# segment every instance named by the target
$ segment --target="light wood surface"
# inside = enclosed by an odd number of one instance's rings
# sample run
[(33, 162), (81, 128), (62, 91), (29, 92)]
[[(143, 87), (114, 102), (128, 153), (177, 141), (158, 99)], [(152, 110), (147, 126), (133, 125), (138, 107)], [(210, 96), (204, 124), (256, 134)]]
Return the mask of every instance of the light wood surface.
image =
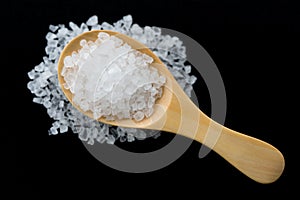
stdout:
[[(256, 181), (262, 183), (271, 183), (277, 180), (283, 172), (285, 162), (282, 153), (271, 145), (258, 139), (248, 136), (227, 128), (214, 121), (207, 116), (197, 107), (193, 103), (180, 87), (172, 75), (157, 56), (152, 51), (142, 44), (131, 38), (125, 35), (111, 31), (103, 30), (97, 30), (84, 33), (75, 38), (66, 46), (61, 54), (58, 64), (58, 78), (61, 86), (64, 84), (64, 80), (61, 74), (64, 58), (80, 48), (79, 42), (83, 39), (95, 41), (99, 32), (103, 31), (120, 38), (134, 48), (149, 55), (154, 58), (153, 66), (157, 68), (161, 74), (165, 75), (167, 79), (166, 84), (163, 89), (163, 97), (157, 101), (155, 105), (154, 114), (149, 118), (136, 123), (134, 120), (129, 120), (107, 121), (102, 118), (98, 119), (100, 122), (126, 127), (152, 129), (161, 130), (174, 133), (179, 134), (197, 141), (211, 148), (231, 164), (247, 176)], [(92, 112), (84, 112), (76, 105), (72, 103), (72, 93), (63, 87), (61, 87), (67, 98), (76, 108), (88, 116), (92, 118)], [(210, 134), (210, 140), (204, 140), (206, 134)]]

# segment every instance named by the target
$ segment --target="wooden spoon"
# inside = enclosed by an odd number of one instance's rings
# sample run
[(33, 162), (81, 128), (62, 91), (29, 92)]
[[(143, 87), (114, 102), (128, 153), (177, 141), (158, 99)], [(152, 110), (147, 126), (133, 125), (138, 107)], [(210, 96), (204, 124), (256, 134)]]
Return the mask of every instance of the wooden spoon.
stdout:
[(157, 68), (166, 78), (166, 83), (163, 89), (163, 94), (161, 98), (157, 100), (154, 108), (154, 112), (152, 116), (139, 122), (132, 120), (126, 120), (108, 121), (103, 118), (98, 119), (102, 122), (113, 125), (126, 127), (137, 128), (161, 130), (182, 135), (197, 141), (203, 144), (206, 134), (210, 134), (210, 140), (206, 139), (204, 144), (216, 152), (243, 173), (255, 181), (262, 183), (270, 183), (276, 181), (282, 173), (284, 168), (284, 159), (282, 154), (273, 146), (263, 141), (257, 139), (237, 132), (217, 123), (204, 114), (186, 95), (180, 87), (172, 75), (157, 56), (149, 49), (144, 45), (126, 35), (111, 31), (103, 30), (96, 30), (81, 34), (68, 43), (62, 52), (58, 64), (58, 76), (59, 82), (64, 93), (73, 106), (89, 117), (93, 118), (92, 113), (81, 110), (77, 105), (72, 103), (72, 93), (63, 87), (64, 79), (61, 74), (65, 57), (82, 48), (79, 44), (82, 39), (95, 41), (99, 32), (103, 31), (111, 35), (114, 35), (130, 45), (134, 49), (138, 50), (151, 56), (154, 60), (153, 66)]

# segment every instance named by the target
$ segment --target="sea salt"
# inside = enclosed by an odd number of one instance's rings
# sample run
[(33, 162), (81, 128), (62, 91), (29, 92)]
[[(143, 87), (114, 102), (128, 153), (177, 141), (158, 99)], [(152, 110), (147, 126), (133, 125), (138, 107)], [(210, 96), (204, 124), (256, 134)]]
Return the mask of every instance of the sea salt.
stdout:
[(94, 26), (98, 24), (98, 17), (94, 15), (93, 17), (92, 15), (91, 19), (90, 17), (86, 23), (88, 26)]
[[(64, 65), (62, 71), (62, 75), (66, 81), (65, 88), (70, 90), (73, 94), (73, 102), (86, 112), (91, 111), (95, 119), (104, 117), (108, 120), (121, 119), (133, 119), (137, 121), (143, 120), (145, 116), (149, 117), (153, 106), (158, 96), (156, 95), (166, 81), (166, 78), (158, 73), (157, 69), (151, 66), (153, 58), (134, 49), (120, 39), (104, 32), (100, 32), (96, 41), (91, 41), (81, 40), (79, 45), (83, 47), (72, 54), (78, 55), (78, 59), (71, 56), (64, 57)], [(146, 84), (151, 88), (144, 89)], [(150, 102), (151, 106), (145, 107)]]
[[(85, 116), (71, 105), (62, 92), (58, 83), (57, 72), (57, 67), (59, 56), (61, 52), (68, 42), (81, 33), (94, 29), (102, 29), (111, 30), (125, 34), (143, 43), (151, 49), (166, 65), (180, 85), (188, 95), (196, 78), (191, 78), (189, 67), (185, 64), (186, 58), (185, 49), (182, 42), (179, 38), (166, 35), (164, 35), (159, 27), (141, 27), (137, 24), (133, 25), (133, 20), (131, 15), (127, 15), (117, 22), (110, 24), (106, 22), (94, 23), (94, 19), (89, 19), (93, 25), (89, 27), (87, 23), (78, 24), (72, 22), (68, 22), (69, 28), (63, 24), (49, 26), (50, 32), (46, 34), (47, 44), (47, 49), (46, 56), (42, 57), (42, 62), (38, 65), (33, 67), (33, 71), (29, 74), (30, 79), (27, 85), (28, 89), (33, 93), (33, 101), (46, 107), (47, 113), (52, 120), (60, 123), (59, 128), (50, 127), (49, 135), (54, 135), (68, 131), (78, 135), (81, 140), (85, 141), (89, 144), (94, 144), (95, 140), (99, 143), (113, 143), (117, 140), (123, 142), (127, 141), (130, 142), (135, 141), (135, 139), (143, 139), (151, 137), (158, 138), (161, 132), (153, 130), (131, 129), (119, 127), (112, 127)], [(144, 113), (145, 117), (150, 117), (154, 110), (150, 108), (153, 103), (153, 98), (148, 103), (149, 109)], [(78, 55), (72, 53), (73, 63), (78, 64)], [(39, 92), (38, 94), (46, 94), (45, 96), (37, 97), (37, 91), (44, 90), (45, 92)], [(131, 106), (138, 110), (138, 105), (142, 108), (142, 105), (136, 103)], [(146, 84), (143, 90), (149, 90), (152, 86)], [(101, 98), (106, 93), (97, 93), (97, 98)], [(113, 68), (110, 73), (116, 73), (117, 68)], [(162, 95), (162, 90), (159, 90), (157, 96)], [(61, 101), (65, 102), (63, 107)], [(128, 45), (124, 49), (128, 49)], [(120, 94), (114, 94), (117, 96)], [(107, 115), (109, 114), (107, 109)]]

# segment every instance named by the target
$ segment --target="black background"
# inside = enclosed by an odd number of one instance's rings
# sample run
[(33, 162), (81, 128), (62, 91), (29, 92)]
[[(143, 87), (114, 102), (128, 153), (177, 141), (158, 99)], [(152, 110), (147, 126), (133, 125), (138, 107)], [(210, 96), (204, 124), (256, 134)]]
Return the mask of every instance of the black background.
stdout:
[[(292, 143), (299, 132), (293, 113), (297, 116), (296, 98), (298, 79), (294, 70), (300, 66), (297, 61), (299, 29), (299, 6), (290, 1), (263, 1), (259, 2), (230, 0), (226, 1), (205, 0), (147, 1), (143, 0), (135, 1), (96, 0), (72, 1), (43, 1), (26, 0), (22, 1), (11, 1), (1, 8), (1, 31), (4, 56), (2, 68), (9, 70), (9, 82), (3, 82), (1, 98), (9, 107), (9, 112), (4, 111), (6, 120), (2, 126), (3, 136), (2, 140), (4, 168), (13, 172), (4, 171), (5, 183), (16, 191), (10, 194), (20, 194), (24, 197), (43, 199), (47, 197), (68, 197), (80, 195), (87, 198), (107, 195), (112, 198), (122, 197), (155, 198), (183, 195), (187, 198), (201, 198), (219, 195), (233, 198), (290, 196), (292, 192), (291, 178), (297, 176), (292, 169), (294, 166), (292, 154), (294, 147)], [(227, 96), (227, 109), (226, 126), (263, 140), (277, 147), (283, 154), (286, 160), (286, 167), (282, 176), (274, 183), (266, 185), (257, 183), (246, 177), (214, 152), (201, 160), (197, 156), (201, 145), (195, 142), (181, 158), (165, 168), (151, 173), (135, 174), (117, 171), (102, 164), (92, 157), (74, 134), (70, 133), (49, 137), (47, 132), (52, 123), (43, 106), (32, 103), (33, 96), (26, 87), (28, 81), (27, 72), (42, 61), (46, 44), (45, 36), (48, 31), (49, 24), (66, 24), (70, 21), (80, 24), (96, 13), (101, 21), (114, 22), (128, 14), (132, 14), (134, 22), (142, 26), (148, 25), (169, 28), (182, 32), (198, 41), (212, 57), (219, 69), (225, 84)], [(123, 144), (124, 148), (142, 152), (165, 144), (172, 138), (172, 134), (164, 133), (158, 140), (140, 141), (129, 144)], [(200, 79), (194, 87), (200, 101), (200, 108), (209, 115), (210, 109), (209, 95), (204, 83)], [(3, 72), (1, 82), (5, 80), (6, 76)]]

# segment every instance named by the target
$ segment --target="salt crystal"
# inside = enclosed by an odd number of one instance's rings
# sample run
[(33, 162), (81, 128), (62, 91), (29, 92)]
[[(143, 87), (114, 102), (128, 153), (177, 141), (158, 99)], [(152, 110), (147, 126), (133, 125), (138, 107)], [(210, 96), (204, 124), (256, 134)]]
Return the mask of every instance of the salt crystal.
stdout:
[(49, 133), (53, 135), (57, 135), (58, 133), (57, 129), (56, 129), (53, 127), (51, 127)]
[(112, 135), (108, 135), (107, 139), (107, 143), (110, 144), (114, 144), (115, 140), (115, 139)]
[(50, 108), (52, 105), (53, 104), (49, 101), (44, 101), (43, 105), (47, 108)]
[(101, 26), (97, 24), (97, 25), (92, 26), (91, 30), (100, 30), (101, 28)]
[(63, 108), (64, 106), (64, 101), (60, 101), (59, 104), (59, 108)]
[(78, 135), (81, 140), (83, 141), (87, 141), (88, 139), (88, 135), (85, 128), (82, 128), (80, 132), (79, 131), (79, 135)]
[(35, 71), (34, 69), (32, 70), (31, 71), (27, 73), (29, 78), (31, 79), (35, 79), (37, 75), (38, 76), (39, 76)]
[(146, 38), (150, 40), (154, 38), (155, 35), (153, 29), (151, 27), (147, 26), (144, 28), (144, 30)]
[(124, 16), (123, 19), (125, 22), (132, 22), (132, 16), (130, 15), (126, 15), (128, 16)]
[(46, 54), (48, 54), (48, 55), (54, 51), (55, 49), (55, 47), (47, 46), (45, 49)]
[[(58, 41), (56, 40), (49, 40), (48, 42), (48, 46), (51, 47), (56, 47), (58, 45)], [(47, 52), (46, 51), (46, 53), (47, 53)]]
[(93, 26), (97, 24), (98, 22), (98, 17), (95, 15), (91, 17), (87, 20), (86, 24), (89, 26)]
[(139, 25), (135, 24), (131, 27), (131, 30), (130, 31), (134, 34), (139, 35), (143, 34), (143, 30)]
[(39, 65), (35, 66), (34, 70), (35, 68), (35, 71), (40, 72), (44, 71), (45, 66), (44, 63), (40, 63)]
[(33, 98), (33, 100), (34, 103), (42, 104), (43, 99), (42, 98), (38, 98), (37, 97)]
[(146, 107), (146, 103), (144, 102), (140, 102), (139, 104), (138, 102), (137, 109), (141, 110), (145, 108)]
[(191, 73), (191, 66), (189, 65), (187, 66), (185, 66), (184, 69), (187, 74)]
[(191, 96), (191, 92), (193, 89), (193, 87), (191, 85), (187, 85), (184, 89), (185, 93), (190, 97)]
[(64, 60), (64, 66), (67, 67), (72, 67), (74, 65), (73, 60), (71, 56), (66, 56)]
[(49, 30), (53, 32), (55, 32), (59, 27), (58, 26), (50, 25), (49, 26)]
[(48, 34), (47, 32), (46, 39), (48, 40), (52, 40), (58, 37), (57, 36), (57, 35), (53, 33), (49, 32)]
[[(79, 45), (83, 47), (86, 46), (87, 42), (85, 39), (84, 39), (82, 39), (79, 44), (81, 44)], [(75, 53), (77, 52), (72, 52)]]
[(39, 89), (35, 91), (36, 96), (41, 97), (46, 95), (46, 94), (45, 90), (41, 89)]
[(197, 78), (196, 76), (192, 76), (186, 81), (190, 84), (194, 84), (196, 82)]
[(178, 79), (177, 82), (182, 89), (184, 89), (184, 88), (186, 84), (187, 83), (185, 79)]
[(55, 129), (59, 128), (60, 125), (59, 122), (56, 121), (56, 123), (55, 121), (52, 125)]
[(106, 22), (103, 22), (101, 25), (101, 26), (103, 29), (104, 30), (113, 30), (114, 28), (112, 25)]
[(144, 117), (144, 113), (140, 111), (137, 111), (133, 116), (133, 118), (137, 121), (141, 121)]
[(100, 143), (104, 143), (106, 140), (105, 136), (102, 134), (98, 134), (96, 138), (96, 140)]
[(54, 60), (58, 58), (59, 56), (58, 51), (56, 50), (53, 51), (55, 52), (50, 52), (49, 54), (49, 58), (50, 60)]
[(102, 42), (108, 40), (110, 37), (110, 35), (104, 32), (100, 32), (98, 35), (98, 39)]
[(145, 132), (141, 130), (139, 132), (135, 133), (135, 137), (140, 140), (146, 139), (147, 136)]
[(60, 133), (64, 133), (68, 131), (68, 126), (64, 125), (60, 125)]
[(154, 35), (159, 36), (161, 35), (161, 29), (158, 27), (152, 27), (153, 32), (154, 30)]
[(69, 22), (69, 26), (73, 31), (77, 31), (79, 28), (75, 23), (71, 22)]
[(127, 141), (129, 142), (133, 142), (135, 139), (133, 134), (127, 134)]
[(57, 37), (61, 37), (67, 34), (68, 33), (68, 29), (66, 28), (62, 28), (58, 30)]
[(89, 30), (88, 26), (84, 23), (82, 23), (80, 27), (80, 30), (83, 32), (89, 31)]

